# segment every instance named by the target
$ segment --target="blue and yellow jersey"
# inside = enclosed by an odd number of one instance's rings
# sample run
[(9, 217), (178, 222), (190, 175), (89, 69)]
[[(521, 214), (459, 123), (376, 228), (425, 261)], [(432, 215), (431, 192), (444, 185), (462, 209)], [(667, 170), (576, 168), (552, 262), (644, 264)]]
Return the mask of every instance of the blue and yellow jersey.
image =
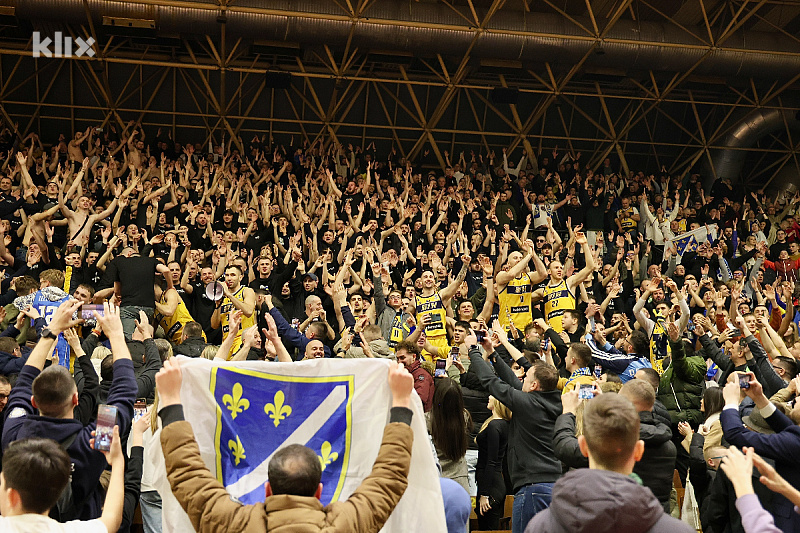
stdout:
[(550, 326), (558, 333), (563, 332), (562, 321), (562, 316), (565, 310), (574, 310), (576, 307), (576, 299), (569, 289), (566, 280), (564, 280), (553, 286), (548, 284), (544, 289), (544, 312), (545, 318)]
[(664, 358), (671, 354), (671, 350), (669, 346), (668, 337), (664, 326), (664, 322), (662, 318), (656, 317), (652, 333), (650, 337), (650, 358), (652, 367), (661, 374), (664, 372), (663, 363)]
[[(180, 342), (184, 326), (189, 322), (195, 321), (194, 320), (182, 298), (178, 295), (179, 304), (172, 316), (166, 316), (156, 312), (155, 317), (155, 322), (163, 328), (166, 338), (175, 344)], [(163, 305), (167, 304), (167, 298), (168, 290), (162, 292), (159, 303)], [(205, 339), (205, 332), (202, 337)], [(225, 320), (227, 324), (227, 314)]]
[(509, 316), (518, 330), (522, 330), (531, 322), (532, 316), (531, 314), (532, 306), (531, 298), (533, 290), (533, 285), (529, 275), (525, 273), (516, 278), (511, 280), (499, 293), (499, 303), (498, 320), (505, 330), (510, 328)]
[[(236, 334), (234, 342), (229, 353), (225, 359), (230, 359), (239, 349), (242, 343), (241, 338), (242, 332), (246, 329), (254, 325), (256, 320), (256, 312), (250, 317), (243, 315), (239, 329)], [(227, 338), (229, 330), (229, 314), (236, 309), (231, 300), (227, 296), (223, 298), (220, 310), (220, 321), (223, 335), (223, 339)], [(244, 301), (244, 294), (245, 287), (241, 286), (232, 296), (240, 301)]]
[(407, 323), (403, 319), (402, 321), (403, 313), (398, 311), (392, 321), (388, 342), (388, 344), (392, 352), (393, 352), (396, 345), (407, 337), (410, 333), (410, 329)]
[(431, 319), (430, 324), (427, 325), (425, 332), (428, 338), (442, 336), (446, 336), (446, 311), (438, 291), (431, 295), (426, 297), (415, 294), (416, 324), (421, 324), (423, 315), (429, 315)]

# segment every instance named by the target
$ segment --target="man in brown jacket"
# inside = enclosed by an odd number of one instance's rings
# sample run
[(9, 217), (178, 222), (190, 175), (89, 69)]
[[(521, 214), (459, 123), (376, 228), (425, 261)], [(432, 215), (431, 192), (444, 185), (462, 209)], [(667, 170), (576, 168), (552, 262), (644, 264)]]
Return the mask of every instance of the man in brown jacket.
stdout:
[(287, 446), (275, 454), (269, 464), (265, 503), (245, 506), (232, 500), (225, 488), (205, 467), (190, 424), (184, 420), (180, 394), (182, 376), (179, 361), (169, 358), (155, 378), (162, 408), (159, 412), (162, 422), (161, 442), (171, 489), (198, 533), (237, 532), (305, 533), (309, 532), (379, 532), (407, 488), (413, 438), (411, 423), (410, 396), (414, 387), (413, 378), (403, 366), (392, 362), (387, 379), (392, 393), (392, 406), (389, 423), (385, 429), (382, 443), (371, 473), (347, 500), (323, 506), (319, 500), (322, 489), (320, 465), (316, 453), (305, 447), (297, 445)]

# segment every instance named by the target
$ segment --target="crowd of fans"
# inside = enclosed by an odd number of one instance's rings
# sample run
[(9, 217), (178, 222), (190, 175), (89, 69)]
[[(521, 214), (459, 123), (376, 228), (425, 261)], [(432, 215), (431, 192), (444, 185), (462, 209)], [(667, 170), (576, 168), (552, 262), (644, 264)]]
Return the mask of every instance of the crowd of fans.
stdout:
[[(91, 520), (97, 531), (128, 531), (138, 504), (146, 532), (161, 532), (161, 501), (142, 449), (160, 437), (172, 488), (199, 530), (244, 519), (235, 502), (203, 507), (192, 501), (212, 495), (214, 479), (189, 480), (203, 465), (191, 452), (192, 433), (179, 410), (180, 366), (169, 359), (175, 355), (225, 360), (294, 361), (321, 358), (387, 358), (403, 365), (389, 372), (395, 404), (376, 466), (394, 473), (390, 483), (373, 485), (318, 523), (337, 531), (377, 531), (389, 515), (372, 501), (383, 491), (393, 494), (388, 513), (402, 494), (410, 460), (410, 379), (426, 413), (431, 445), (442, 475), (473, 497), (478, 530), (506, 528), (505, 497), (513, 494), (512, 531), (606, 531), (610, 519), (623, 531), (692, 531), (668, 516), (681, 516), (672, 479), (691, 485), (697, 507), (682, 506), (707, 531), (799, 531), (800, 436), (798, 307), (800, 259), (800, 195), (751, 191), (723, 178), (704, 190), (700, 176), (622, 174), (608, 159), (597, 169), (584, 164), (579, 153), (475, 153), (445, 154), (446, 169), (425, 171), (427, 153), (416, 163), (375, 149), (332, 142), (279, 144), (266, 135), (215, 144), (178, 144), (165, 129), (147, 133), (133, 121), (125, 127), (88, 128), (45, 146), (39, 136), (2, 131), (0, 183), (0, 331), (0, 405), (3, 409), (0, 530), (49, 531), (46, 520)], [(110, 453), (92, 449), (98, 404), (116, 406), (118, 429)], [(677, 249), (674, 237), (706, 226), (713, 237), (686, 251)], [(267, 495), (314, 496), (290, 484), (278, 491), (271, 465)], [(247, 510), (247, 517), (277, 531), (269, 504), (264, 519)], [(133, 416), (161, 397), (161, 403), (143, 416)]]

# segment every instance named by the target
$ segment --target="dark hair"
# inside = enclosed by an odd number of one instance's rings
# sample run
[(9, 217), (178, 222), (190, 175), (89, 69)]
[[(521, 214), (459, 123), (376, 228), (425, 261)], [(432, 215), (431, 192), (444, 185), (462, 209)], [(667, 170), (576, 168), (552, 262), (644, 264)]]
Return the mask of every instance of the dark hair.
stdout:
[(71, 461), (67, 453), (52, 439), (30, 438), (11, 443), (4, 453), (2, 473), (5, 480), (6, 487), (15, 489), (19, 493), (23, 509), (27, 512), (41, 514), (48, 511), (54, 506), (70, 479)]
[(109, 381), (113, 380), (113, 354), (108, 354), (101, 362), (101, 367), (100, 376), (102, 381)]
[(725, 402), (724, 400), (722, 387), (709, 387), (704, 392), (702, 397), (705, 417), (706, 419), (710, 416), (716, 413), (720, 413), (723, 409)]
[(642, 357), (646, 357), (649, 353), (649, 342), (647, 336), (644, 332), (638, 330), (634, 330), (629, 336), (629, 341), (633, 349), (634, 353)]
[[(471, 327), (469, 322), (459, 320), (455, 322), (454, 327), (461, 327), (467, 331), (468, 333)], [(463, 301), (467, 301), (469, 300), (465, 300)]]
[(433, 403), (430, 415), (431, 419), (431, 436), (437, 452), (443, 457), (452, 461), (457, 461), (464, 457), (469, 444), (468, 440), (469, 432), (472, 427), (471, 417), (464, 407), (463, 397), (460, 388), (449, 378), (439, 379), (434, 390)]
[(319, 459), (316, 453), (308, 447), (298, 444), (292, 444), (280, 449), (274, 454), (268, 465), (268, 478), (273, 494), (283, 494), (299, 496), (313, 497), (319, 485), (322, 471)]
[(242, 269), (239, 265), (232, 263), (228, 265), (227, 265), (225, 269), (226, 270), (233, 268), (237, 269), (238, 270), (240, 275), (243, 275), (244, 273)]
[(186, 323), (184, 327), (183, 333), (188, 337), (201, 337), (203, 333), (203, 329), (201, 324), (195, 321), (191, 321)]
[(643, 375), (643, 380), (647, 381), (654, 389), (657, 392), (660, 381), (660, 376), (657, 371), (651, 368), (644, 367), (646, 368), (641, 368), (636, 371), (637, 375), (640, 371)]
[(65, 367), (58, 365), (53, 365), (44, 369), (34, 380), (32, 386), (33, 396), (38, 408), (43, 416), (55, 416), (59, 414), (76, 390), (76, 385), (73, 377)]
[(86, 290), (89, 293), (90, 297), (94, 297), (95, 293), (95, 289), (92, 285), (84, 283), (80, 283), (77, 288), (82, 288)]
[(576, 359), (581, 368), (588, 367), (592, 360), (592, 354), (591, 350), (588, 345), (578, 342), (574, 342), (570, 344), (568, 352), (570, 352)]
[(591, 456), (601, 467), (612, 470), (619, 468), (628, 462), (639, 437), (640, 425), (639, 415), (630, 400), (619, 394), (602, 394), (586, 403), (583, 419), (583, 431)]
[(308, 325), (307, 329), (307, 333), (313, 333), (315, 339), (321, 340), (326, 337), (327, 329), (326, 324), (320, 321), (316, 322), (312, 322)]
[(789, 379), (793, 378), (797, 375), (798, 371), (798, 366), (796, 360), (789, 357), (784, 356), (780, 356), (774, 359), (773, 364), (777, 364), (780, 368), (784, 369), (787, 374)]
[(7, 377), (3, 375), (0, 375), (0, 385), (7, 385), (11, 386), (11, 383)]
[(565, 316), (567, 314), (571, 315), (575, 322), (579, 324), (581, 319), (581, 314), (578, 310), (574, 309), (568, 309), (564, 311)]
[(35, 291), (39, 289), (40, 283), (31, 276), (21, 276), (16, 280), (15, 284), (16, 292), (18, 296), (23, 296)]
[(9, 353), (13, 353), (17, 349), (19, 348), (19, 345), (14, 337), (0, 337), (0, 351)]
[(539, 384), (539, 391), (546, 392), (556, 390), (559, 378), (558, 371), (553, 365), (540, 360), (533, 362), (534, 375)]

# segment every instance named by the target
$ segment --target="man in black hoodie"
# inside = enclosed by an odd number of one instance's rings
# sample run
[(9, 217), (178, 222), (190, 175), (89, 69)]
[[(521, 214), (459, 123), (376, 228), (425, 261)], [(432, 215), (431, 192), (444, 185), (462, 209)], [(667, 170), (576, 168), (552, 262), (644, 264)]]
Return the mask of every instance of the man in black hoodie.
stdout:
[[(514, 413), (509, 430), (508, 451), (509, 470), (515, 495), (512, 517), (513, 533), (522, 533), (525, 526), (532, 517), (550, 505), (553, 484), (561, 474), (561, 464), (555, 456), (552, 445), (555, 420), (562, 413), (561, 392), (557, 389), (558, 371), (553, 365), (538, 361), (527, 371), (525, 379), (522, 383), (501, 357), (494, 357), (494, 349), (489, 339), (483, 339), (481, 345), (485, 351), (485, 360), (480, 351), (475, 333), (471, 331), (464, 341), (464, 347), (468, 347), (471, 365), (484, 388)], [(496, 376), (487, 360), (491, 359), (494, 363)]]
[[(19, 375), (8, 401), (2, 437), (2, 446), (4, 450), (14, 441), (32, 437), (42, 437), (56, 440), (65, 448), (73, 462), (72, 485), (72, 516), (58, 516), (61, 521), (76, 519), (86, 520), (100, 517), (103, 498), (98, 481), (107, 464), (103, 454), (91, 448), (89, 441), (95, 428), (94, 421), (86, 426), (73, 417), (73, 410), (78, 401), (78, 392), (73, 378), (67, 369), (55, 364), (42, 371), (47, 358), (53, 351), (57, 335), (78, 323), (71, 318), (82, 304), (80, 300), (70, 299), (59, 306)], [(125, 340), (118, 308), (112, 304), (105, 303), (103, 316), (94, 315), (109, 339), (114, 361), (114, 377), (107, 403), (117, 408), (117, 422), (121, 434), (127, 433), (130, 427), (137, 388), (129, 352)]]
[(618, 531), (628, 533), (690, 533), (695, 531), (689, 525), (667, 514), (649, 488), (643, 487), (633, 471), (635, 465), (645, 453), (645, 443), (640, 439), (640, 417), (636, 408), (621, 394), (603, 394), (587, 402), (584, 412), (584, 433), (578, 439), (581, 453), (588, 458), (590, 467), (574, 470), (561, 477), (554, 486), (551, 506), (534, 517), (527, 525), (524, 533), (585, 533), (603, 531)]

